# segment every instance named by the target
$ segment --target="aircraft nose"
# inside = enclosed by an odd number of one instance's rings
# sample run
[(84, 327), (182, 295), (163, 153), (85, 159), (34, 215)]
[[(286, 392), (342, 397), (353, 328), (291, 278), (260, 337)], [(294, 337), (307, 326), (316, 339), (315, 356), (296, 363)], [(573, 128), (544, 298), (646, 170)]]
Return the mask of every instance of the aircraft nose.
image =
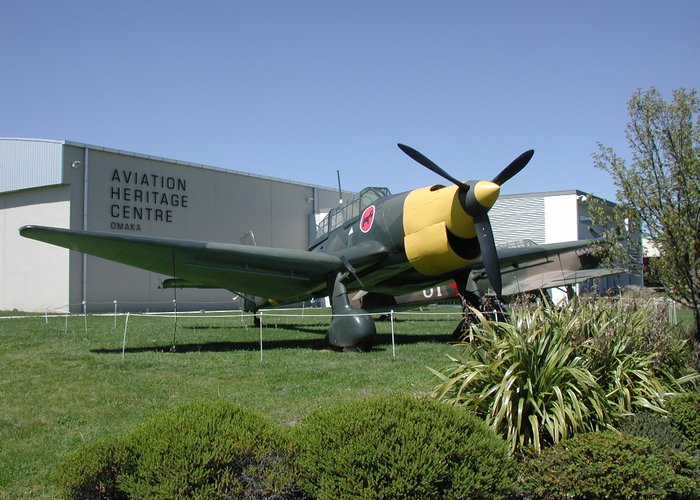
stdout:
[(496, 201), (500, 193), (500, 186), (494, 182), (486, 181), (478, 181), (474, 187), (474, 196), (479, 205), (480, 205), (486, 209), (490, 209)]

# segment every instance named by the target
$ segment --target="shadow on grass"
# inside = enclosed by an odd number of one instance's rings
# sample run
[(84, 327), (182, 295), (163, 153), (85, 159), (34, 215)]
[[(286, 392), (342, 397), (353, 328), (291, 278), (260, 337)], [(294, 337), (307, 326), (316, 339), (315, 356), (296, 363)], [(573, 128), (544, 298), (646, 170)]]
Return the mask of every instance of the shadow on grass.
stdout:
[[(316, 334), (324, 335), (328, 329), (328, 325), (308, 326), (288, 324), (270, 324), (268, 325), (264, 325), (264, 331), (265, 333), (276, 330), (284, 330)], [(232, 326), (218, 325), (212, 326), (195, 325), (191, 326), (179, 326), (178, 330), (187, 330), (195, 332), (219, 331), (237, 329), (254, 330), (258, 328), (252, 325), (238, 326)]]
[[(394, 338), (395, 345), (402, 345), (431, 342), (432, 343), (449, 343), (455, 340), (451, 334), (405, 334), (395, 333)], [(378, 334), (375, 346), (389, 346), (392, 344), (391, 333), (386, 333), (384, 334)]]
[[(123, 352), (132, 353), (165, 352), (171, 353), (212, 352), (241, 351), (260, 351), (260, 345), (259, 340), (198, 342), (181, 343), (151, 346), (141, 346), (127, 347)], [(290, 325), (278, 325), (278, 329), (300, 332), (317, 333), (324, 335), (314, 339), (277, 339), (263, 338), (263, 350), (293, 349), (330, 350), (341, 352), (343, 350), (330, 346), (325, 336), (326, 328), (309, 328)], [(429, 342), (447, 344), (454, 340), (451, 334), (407, 334), (395, 333), (394, 340), (396, 346)], [(391, 334), (387, 333), (377, 334), (377, 339), (371, 351), (386, 351), (392, 344)], [(89, 352), (99, 354), (118, 354), (123, 353), (121, 348), (113, 349), (93, 349)]]
[[(152, 346), (128, 347), (123, 351), (129, 353), (170, 352), (178, 354), (196, 352), (215, 352), (238, 351), (260, 351), (260, 341), (231, 341), (229, 342), (178, 343), (175, 344), (174, 349), (172, 344)], [(323, 338), (318, 339), (288, 340), (263, 340), (263, 350), (282, 349), (305, 349), (320, 350), (328, 348), (328, 342)], [(113, 354), (122, 352), (121, 348), (115, 349), (94, 349), (89, 352), (99, 354)]]

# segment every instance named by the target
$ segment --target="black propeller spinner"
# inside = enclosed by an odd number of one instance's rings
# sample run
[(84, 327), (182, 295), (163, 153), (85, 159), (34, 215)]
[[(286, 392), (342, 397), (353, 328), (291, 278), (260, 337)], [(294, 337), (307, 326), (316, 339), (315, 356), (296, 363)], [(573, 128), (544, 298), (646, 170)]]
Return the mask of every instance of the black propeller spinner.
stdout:
[[(502, 291), (502, 284), (500, 266), (491, 224), (488, 215), (488, 209), (480, 206), (477, 202), (465, 207), (473, 218), (482, 255), (485, 270), (492, 288), (500, 299)], [(452, 176), (424, 155), (413, 148), (399, 143), (398, 147), (407, 155), (430, 170), (456, 185), (466, 194), (469, 190), (470, 186)], [(500, 186), (517, 174), (526, 166), (534, 154), (534, 150), (527, 150), (514, 160), (495, 177), (491, 182)]]

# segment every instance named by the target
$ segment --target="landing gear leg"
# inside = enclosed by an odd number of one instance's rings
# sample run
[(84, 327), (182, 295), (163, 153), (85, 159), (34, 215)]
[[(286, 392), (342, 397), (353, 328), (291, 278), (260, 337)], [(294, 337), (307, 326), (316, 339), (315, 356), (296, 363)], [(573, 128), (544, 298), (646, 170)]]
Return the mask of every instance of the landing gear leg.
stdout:
[(462, 307), (462, 316), (458, 324), (452, 334), (453, 338), (457, 340), (461, 340), (468, 334), (469, 325), (478, 321), (472, 309), (480, 310), (481, 300), (478, 296), (470, 292), (465, 291), (461, 291), (459, 295)]
[(467, 291), (468, 280), (470, 271), (466, 270), (454, 278), (456, 284), (462, 307), (462, 317), (459, 323), (453, 332), (453, 338), (459, 340), (463, 339), (468, 332), (470, 324), (478, 322), (478, 317), (474, 314), (474, 310), (480, 311), (487, 319), (497, 321), (505, 321), (507, 316), (500, 302), (497, 298), (488, 296), (482, 296), (471, 291)]
[(468, 325), (474, 321), (473, 314), (471, 308), (479, 308), (480, 301), (479, 297), (472, 293), (467, 291), (466, 288), (470, 271), (468, 270), (454, 278), (456, 285), (462, 308), (462, 316), (458, 324), (452, 333), (452, 337), (456, 340), (461, 340), (467, 333)]
[(328, 333), (328, 338), (331, 345), (347, 350), (351, 350), (355, 348), (366, 349), (372, 346), (376, 339), (376, 329), (373, 319), (365, 310), (351, 307), (346, 288), (342, 281), (347, 277), (348, 273), (339, 273), (331, 284), (329, 283), (333, 317)]

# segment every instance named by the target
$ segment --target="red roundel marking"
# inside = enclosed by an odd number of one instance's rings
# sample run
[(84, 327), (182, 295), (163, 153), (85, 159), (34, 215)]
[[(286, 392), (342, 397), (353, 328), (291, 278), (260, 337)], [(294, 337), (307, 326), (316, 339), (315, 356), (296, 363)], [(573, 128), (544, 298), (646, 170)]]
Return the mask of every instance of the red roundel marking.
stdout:
[(375, 213), (375, 206), (371, 205), (364, 210), (360, 222), (360, 229), (363, 233), (367, 233), (371, 228), (373, 224)]

